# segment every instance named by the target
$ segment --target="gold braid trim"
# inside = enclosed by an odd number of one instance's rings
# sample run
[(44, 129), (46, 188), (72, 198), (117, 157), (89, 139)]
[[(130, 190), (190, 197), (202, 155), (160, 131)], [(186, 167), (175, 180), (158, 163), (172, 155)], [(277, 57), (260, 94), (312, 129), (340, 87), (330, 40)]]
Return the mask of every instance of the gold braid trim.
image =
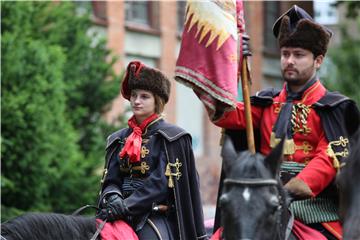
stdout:
[[(339, 169), (340, 167), (340, 162), (337, 157), (337, 156), (346, 157), (349, 155), (349, 152), (347, 148), (346, 148), (349, 142), (348, 138), (344, 138), (343, 136), (340, 136), (339, 140), (329, 142), (326, 152), (329, 157), (333, 159), (333, 164), (334, 168)], [(340, 146), (344, 148), (344, 151), (340, 152), (334, 152), (332, 146)]]
[(298, 132), (300, 133), (307, 134), (311, 132), (311, 130), (307, 125), (307, 119), (309, 114), (311, 110), (310, 106), (306, 105), (302, 103), (298, 103), (294, 105), (293, 104), (292, 113), (291, 123), (292, 125), (292, 129), (294, 133)]
[[(171, 163), (169, 162), (166, 167), (165, 176), (169, 177), (168, 183), (168, 187), (170, 188), (174, 188), (174, 182), (173, 177), (177, 177), (176, 178), (178, 181), (182, 175), (181, 171), (180, 173), (180, 168), (182, 165), (182, 164), (177, 157), (175, 163)], [(175, 168), (175, 172), (174, 174), (171, 170), (171, 167)]]

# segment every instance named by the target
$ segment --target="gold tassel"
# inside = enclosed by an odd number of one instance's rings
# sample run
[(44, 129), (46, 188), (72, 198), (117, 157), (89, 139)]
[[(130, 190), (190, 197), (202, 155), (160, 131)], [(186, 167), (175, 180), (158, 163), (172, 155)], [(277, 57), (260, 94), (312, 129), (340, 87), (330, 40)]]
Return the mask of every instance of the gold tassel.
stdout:
[[(293, 139), (286, 139), (284, 143), (283, 152), (284, 155), (291, 155), (295, 153), (295, 144)], [(276, 146), (281, 140), (280, 138), (276, 138), (274, 132), (272, 132), (270, 138), (270, 146), (271, 148), (275, 148)]]
[(165, 176), (171, 176), (171, 173), (170, 166), (171, 165), (167, 164), (165, 174)]
[(168, 187), (170, 188), (174, 188), (174, 183), (172, 177), (173, 176), (169, 176)]
[(173, 188), (174, 186), (174, 184), (171, 173), (170, 164), (168, 163), (166, 167), (165, 176), (168, 176), (169, 178), (168, 182), (168, 186), (169, 188)]
[(295, 153), (295, 144), (293, 139), (286, 139), (284, 145), (284, 154), (287, 155), (291, 155)]
[(270, 147), (273, 148), (280, 142), (280, 139), (276, 139), (275, 134), (276, 133), (272, 132), (270, 138)]
[(331, 144), (330, 142), (327, 148), (326, 152), (329, 157), (333, 159), (333, 165), (335, 169), (339, 170), (340, 166), (340, 163), (336, 156), (336, 155), (333, 150), (331, 146)]
[(335, 169), (339, 170), (340, 166), (339, 160), (338, 160), (336, 156), (333, 158), (333, 165)]

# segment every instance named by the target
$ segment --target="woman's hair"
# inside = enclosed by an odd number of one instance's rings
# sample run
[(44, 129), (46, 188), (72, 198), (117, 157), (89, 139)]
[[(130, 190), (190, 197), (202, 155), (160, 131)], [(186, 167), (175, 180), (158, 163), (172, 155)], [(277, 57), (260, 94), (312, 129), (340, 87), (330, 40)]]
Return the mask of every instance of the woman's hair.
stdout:
[(153, 93), (155, 101), (155, 113), (160, 114), (163, 112), (165, 105), (165, 100), (161, 97), (154, 93)]

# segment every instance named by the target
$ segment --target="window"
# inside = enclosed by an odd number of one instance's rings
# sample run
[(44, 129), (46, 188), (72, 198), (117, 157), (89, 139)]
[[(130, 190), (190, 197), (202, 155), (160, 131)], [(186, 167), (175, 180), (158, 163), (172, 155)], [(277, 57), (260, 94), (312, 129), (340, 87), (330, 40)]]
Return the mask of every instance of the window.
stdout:
[(153, 28), (158, 29), (159, 27), (159, 16), (158, 12), (159, 6), (159, 2), (154, 1), (126, 1), (125, 4), (125, 19), (127, 23), (129, 23), (137, 25), (141, 27)]
[(182, 33), (184, 26), (185, 21), (186, 7), (186, 1), (178, 1), (177, 4), (177, 29), (178, 33)]
[(124, 65), (126, 66), (132, 61), (136, 60), (140, 61), (146, 65), (150, 67), (157, 68), (158, 68), (158, 59), (149, 57), (139, 56), (141, 55), (126, 54), (124, 61)]
[(335, 6), (332, 5), (337, 1), (333, 0), (331, 0), (323, 1), (317, 0), (313, 2), (314, 11), (315, 13), (315, 21), (321, 24), (328, 25), (334, 25), (338, 23), (338, 19), (337, 10)]
[(107, 25), (107, 3), (104, 1), (73, 1), (73, 2), (76, 6), (76, 13), (82, 16), (86, 14), (90, 14), (92, 22), (96, 25), (100, 25), (105, 26)]
[(277, 41), (273, 34), (272, 29), (273, 25), (277, 19), (280, 15), (280, 5), (278, 1), (265, 1), (264, 4), (264, 26), (263, 30), (264, 40), (264, 46), (266, 51), (272, 53), (277, 53), (278, 50)]
[[(191, 134), (192, 138), (192, 145), (195, 157), (204, 155), (204, 134), (203, 113), (204, 109), (202, 104), (191, 89), (179, 83), (176, 83), (176, 124), (184, 129)], [(191, 113), (191, 117), (189, 117), (189, 113)]]
[(101, 18), (99, 19), (105, 20), (107, 19), (106, 4), (106, 2), (100, 1), (93, 1), (92, 3), (93, 9), (93, 13), (96, 18)]
[(88, 14), (92, 11), (92, 7), (90, 2), (80, 1), (73, 1), (74, 5), (75, 3), (76, 9), (76, 14), (78, 14), (80, 16), (85, 16), (83, 15)]

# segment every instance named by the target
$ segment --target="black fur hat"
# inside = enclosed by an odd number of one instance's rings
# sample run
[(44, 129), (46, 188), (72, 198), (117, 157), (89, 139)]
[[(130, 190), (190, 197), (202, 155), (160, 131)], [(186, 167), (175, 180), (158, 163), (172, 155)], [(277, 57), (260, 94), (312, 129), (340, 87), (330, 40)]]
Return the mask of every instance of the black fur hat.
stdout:
[(125, 76), (122, 82), (122, 86), (121, 93), (125, 99), (130, 100), (131, 90), (140, 89), (150, 91), (154, 94), (158, 95), (160, 97), (167, 103), (169, 98), (171, 84), (168, 78), (160, 71), (156, 69), (148, 67), (139, 61), (133, 61), (128, 64)]
[(315, 56), (322, 55), (326, 54), (329, 41), (332, 35), (331, 31), (325, 27), (315, 22), (309, 14), (303, 9), (295, 5), (277, 19), (273, 27), (273, 32), (276, 38), (278, 39), (279, 47), (298, 47), (306, 49), (311, 51)]

